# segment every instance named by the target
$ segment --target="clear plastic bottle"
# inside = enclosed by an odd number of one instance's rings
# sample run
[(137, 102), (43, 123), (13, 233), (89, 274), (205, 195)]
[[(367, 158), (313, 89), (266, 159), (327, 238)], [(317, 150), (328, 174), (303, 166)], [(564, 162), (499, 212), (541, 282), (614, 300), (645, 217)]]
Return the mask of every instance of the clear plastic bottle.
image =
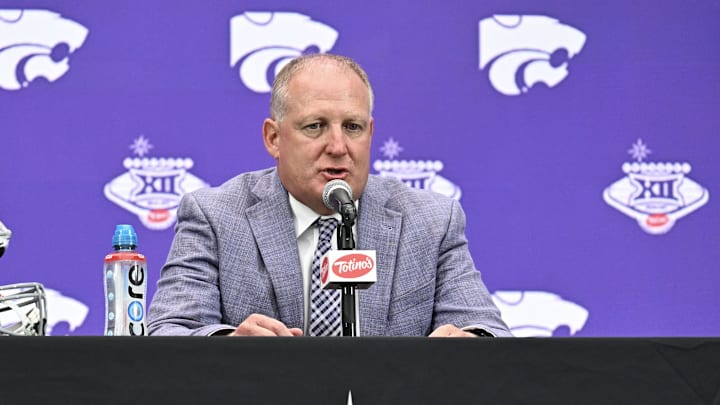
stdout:
[(146, 259), (144, 255), (137, 252), (137, 236), (132, 225), (117, 225), (112, 240), (114, 251), (105, 256), (104, 267), (106, 311), (106, 319), (105, 336), (140, 336), (146, 334), (145, 316), (147, 285)]

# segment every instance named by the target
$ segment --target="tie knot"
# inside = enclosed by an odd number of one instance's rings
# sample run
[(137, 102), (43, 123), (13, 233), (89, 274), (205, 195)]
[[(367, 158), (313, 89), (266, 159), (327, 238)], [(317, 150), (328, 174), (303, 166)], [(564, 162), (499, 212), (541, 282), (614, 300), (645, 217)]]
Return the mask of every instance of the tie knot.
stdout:
[(327, 237), (331, 236), (337, 225), (338, 221), (334, 218), (318, 218), (317, 225), (319, 229), (320, 235), (320, 240), (324, 239), (324, 235), (330, 234)]

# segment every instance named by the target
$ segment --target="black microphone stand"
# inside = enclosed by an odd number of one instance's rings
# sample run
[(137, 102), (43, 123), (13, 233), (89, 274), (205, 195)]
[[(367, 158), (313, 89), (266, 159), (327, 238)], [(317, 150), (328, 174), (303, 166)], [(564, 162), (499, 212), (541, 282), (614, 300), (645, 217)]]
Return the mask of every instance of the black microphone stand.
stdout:
[[(356, 291), (356, 285), (343, 285), (342, 290), (341, 302), (342, 324), (342, 328), (343, 336), (349, 336), (353, 337), (357, 336), (355, 313)], [(355, 250), (355, 243), (352, 230), (357, 214), (356, 209), (353, 203), (346, 203), (340, 207), (340, 213), (343, 218), (337, 233), (337, 242), (338, 250)]]

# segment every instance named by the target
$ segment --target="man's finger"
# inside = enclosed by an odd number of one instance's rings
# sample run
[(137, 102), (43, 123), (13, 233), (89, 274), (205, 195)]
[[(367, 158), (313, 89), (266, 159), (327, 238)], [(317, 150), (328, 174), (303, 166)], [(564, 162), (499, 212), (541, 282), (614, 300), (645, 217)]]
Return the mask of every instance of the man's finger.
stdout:
[(257, 314), (251, 314), (237, 327), (233, 334), (236, 336), (294, 336), (293, 332), (289, 329), (281, 322), (265, 315)]
[(269, 317), (263, 316), (257, 320), (257, 325), (261, 328), (265, 329), (271, 332), (273, 336), (293, 336), (289, 329), (281, 322)]
[(430, 334), (429, 337), (476, 337), (475, 335), (469, 332), (464, 331), (456, 326), (450, 324), (446, 324), (439, 327)]

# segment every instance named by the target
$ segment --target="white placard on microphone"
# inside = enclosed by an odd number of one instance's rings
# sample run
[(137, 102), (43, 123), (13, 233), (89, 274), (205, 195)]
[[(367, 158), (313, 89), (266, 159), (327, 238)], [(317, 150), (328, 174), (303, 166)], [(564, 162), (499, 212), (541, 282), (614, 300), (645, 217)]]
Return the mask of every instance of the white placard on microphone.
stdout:
[(330, 250), (323, 258), (321, 264), (321, 284), (323, 289), (337, 289), (346, 286), (354, 285), (358, 288), (365, 289), (369, 287), (377, 281), (376, 260), (376, 250)]

